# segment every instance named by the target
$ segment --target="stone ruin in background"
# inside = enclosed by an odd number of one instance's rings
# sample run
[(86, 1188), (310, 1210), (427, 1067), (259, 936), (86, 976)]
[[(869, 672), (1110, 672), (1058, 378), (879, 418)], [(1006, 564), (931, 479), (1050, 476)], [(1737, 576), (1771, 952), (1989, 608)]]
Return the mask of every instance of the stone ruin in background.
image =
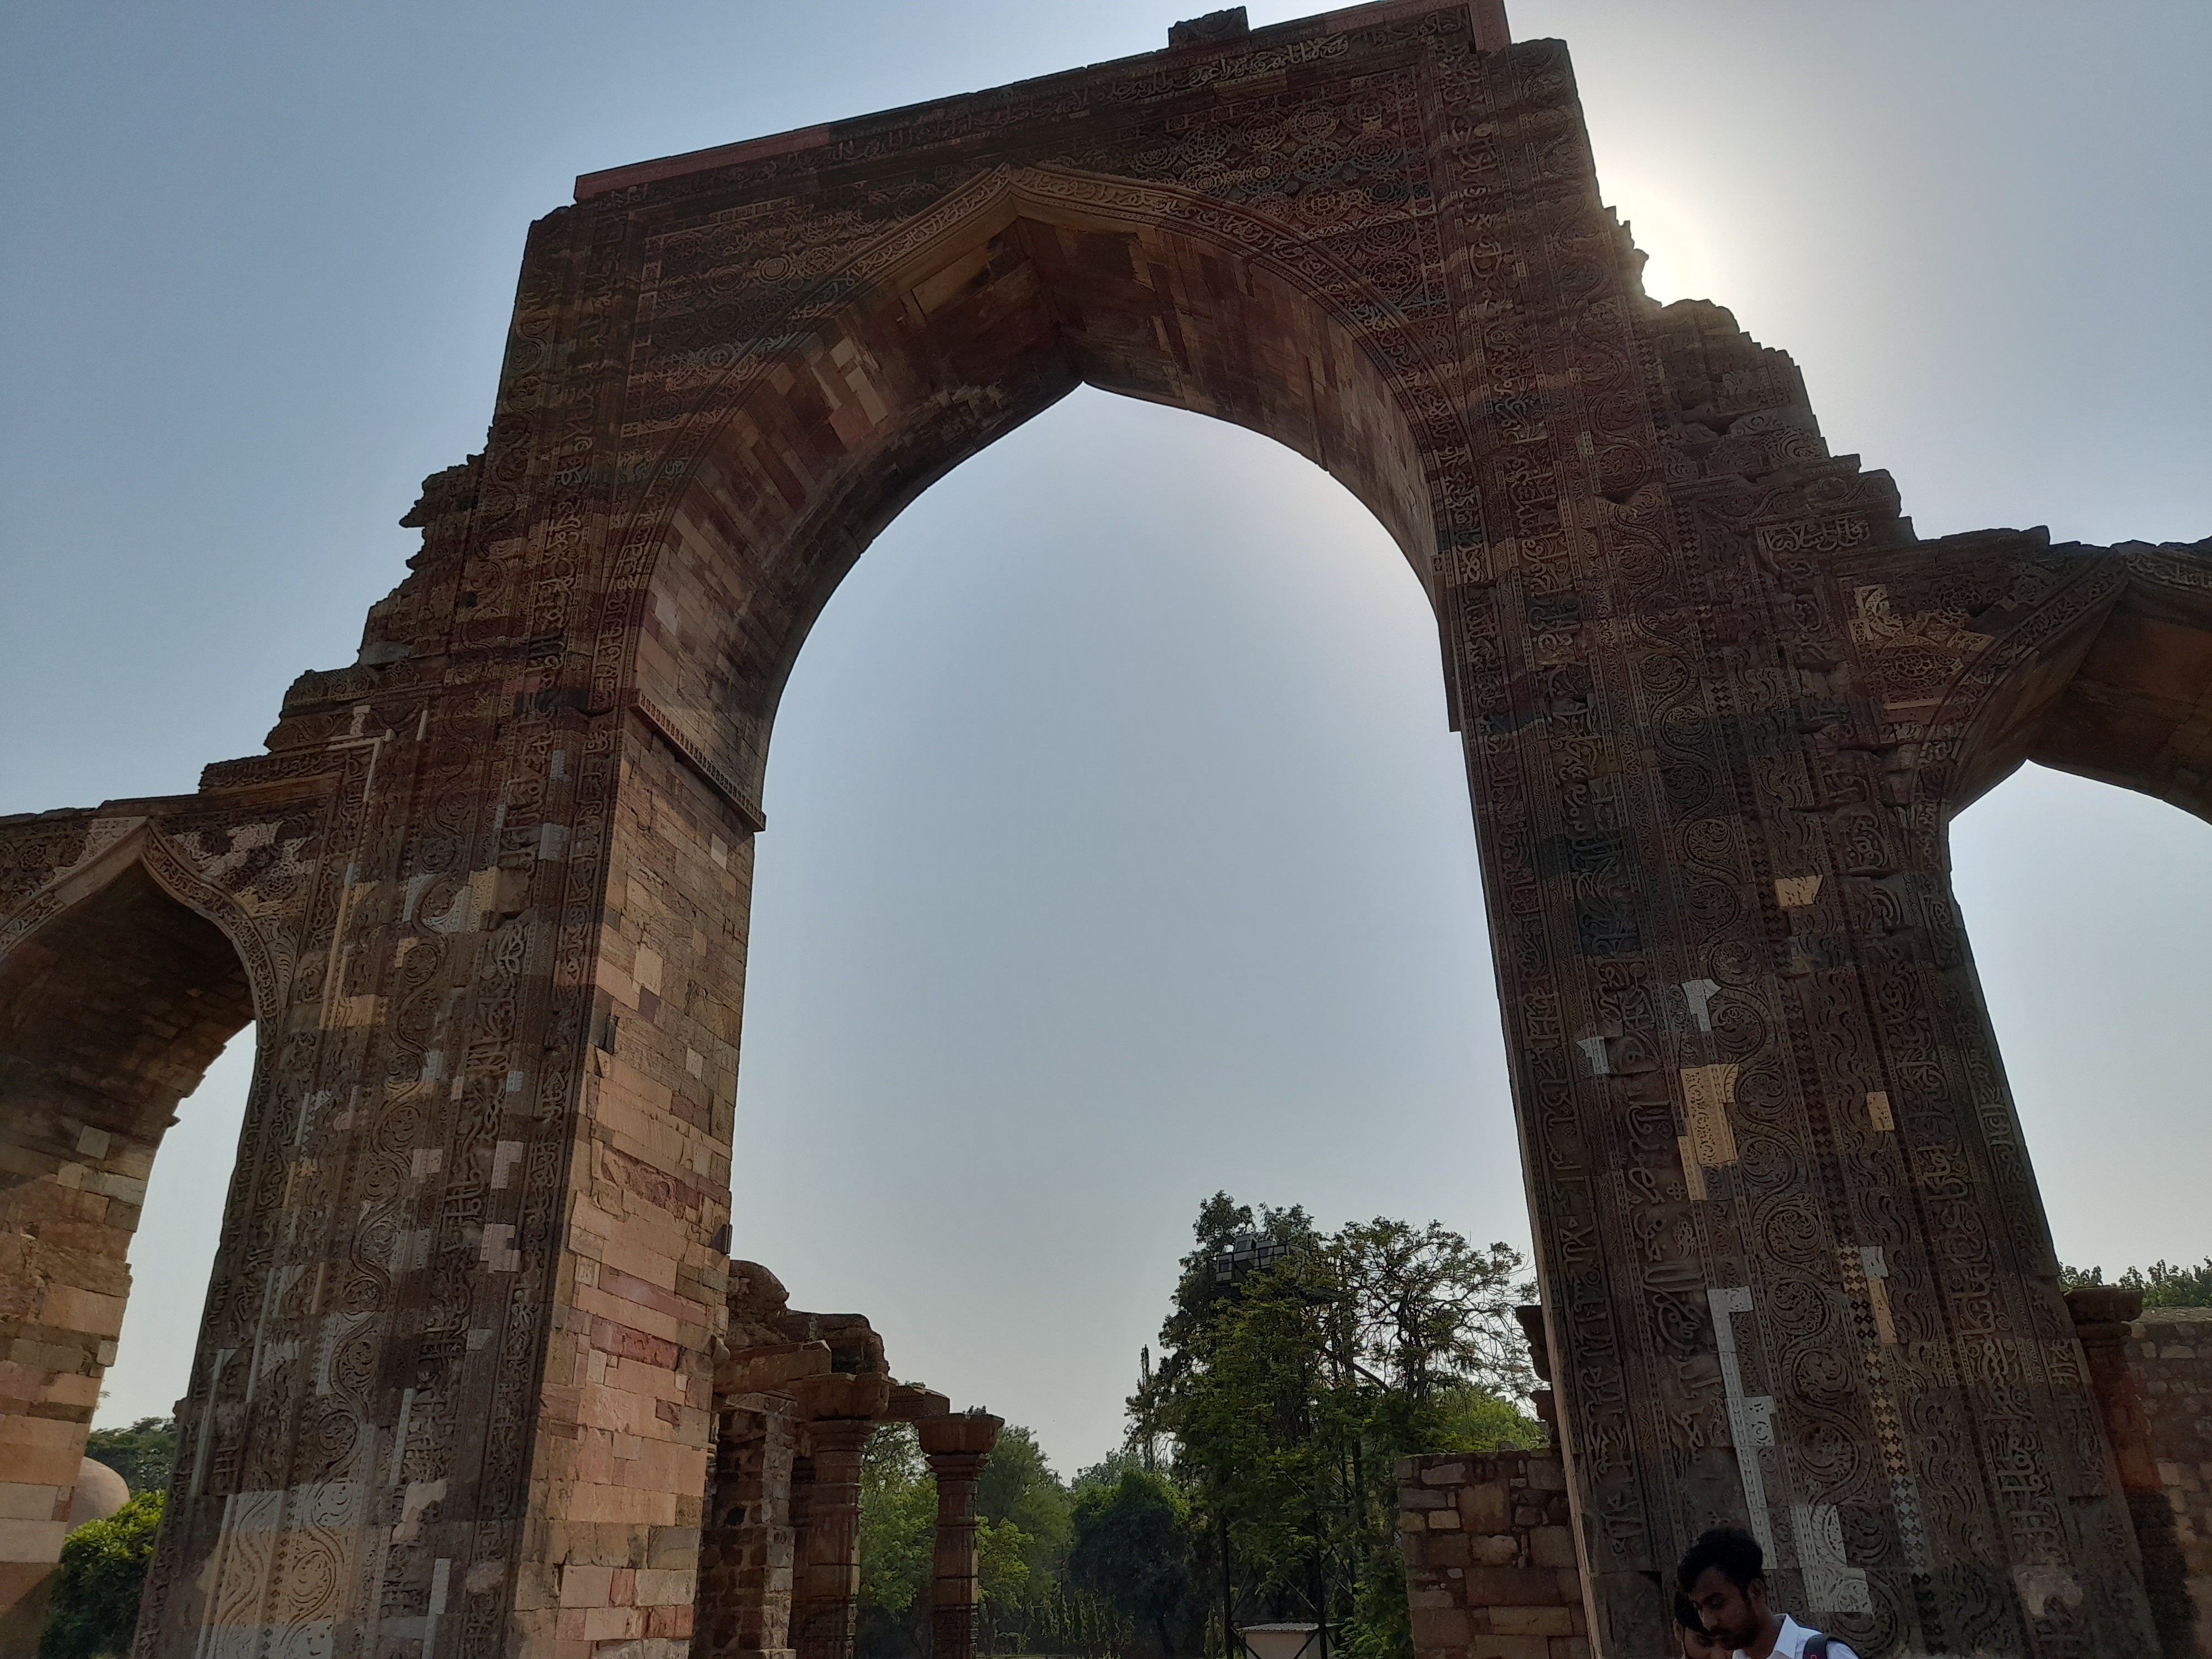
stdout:
[(860, 1572), (859, 1528), (862, 1455), (869, 1437), (883, 1423), (912, 1423), (936, 1480), (939, 1505), (931, 1601), (933, 1659), (968, 1659), (974, 1653), (979, 1592), (975, 1491), (1003, 1421), (981, 1411), (951, 1413), (946, 1396), (890, 1376), (881, 1340), (864, 1316), (791, 1311), (782, 1284), (759, 1263), (731, 1262), (727, 1334), (713, 1372), (714, 1450), (700, 1521), (689, 1545), (680, 1537), (651, 1595), (639, 1573), (629, 1595), (599, 1601), (597, 1576), (576, 1602), (569, 1638), (595, 1643), (661, 1638), (724, 1659), (850, 1659)]

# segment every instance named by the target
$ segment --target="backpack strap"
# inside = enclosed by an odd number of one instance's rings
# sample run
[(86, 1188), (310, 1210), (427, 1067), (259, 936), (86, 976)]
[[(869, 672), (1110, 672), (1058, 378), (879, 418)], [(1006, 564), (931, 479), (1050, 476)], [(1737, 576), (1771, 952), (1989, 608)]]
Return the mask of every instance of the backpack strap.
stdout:
[(1828, 1659), (1830, 1647), (1832, 1640), (1827, 1634), (1815, 1631), (1811, 1633), (1802, 1651), (1802, 1659)]

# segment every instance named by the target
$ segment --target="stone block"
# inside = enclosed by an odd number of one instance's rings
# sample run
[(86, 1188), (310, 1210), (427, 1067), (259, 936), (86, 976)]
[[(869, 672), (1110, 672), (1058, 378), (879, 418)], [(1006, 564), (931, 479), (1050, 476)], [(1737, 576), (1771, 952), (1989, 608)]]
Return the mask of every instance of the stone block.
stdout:
[(1536, 1455), (1526, 1458), (1523, 1468), (1528, 1484), (1532, 1489), (1565, 1492), (1568, 1484), (1563, 1462), (1557, 1455)]
[(1561, 1601), (1559, 1572), (1531, 1567), (1471, 1567), (1468, 1569), (1468, 1601), (1491, 1606), (1539, 1606), (1556, 1604)]
[[(1548, 1639), (1541, 1636), (1492, 1633), (1471, 1638), (1467, 1649), (1468, 1659), (1549, 1659)], [(1493, 1608), (1493, 1616), (1499, 1610)]]
[(1503, 1481), (1494, 1480), (1463, 1486), (1457, 1495), (1457, 1507), (1468, 1529), (1486, 1533), (1503, 1533), (1511, 1525), (1511, 1506), (1508, 1491)]
[(57, 1485), (28, 1483), (10, 1480), (0, 1482), (0, 1521), (22, 1520), (48, 1522), (56, 1518), (65, 1489)]
[(1520, 1565), (1521, 1542), (1516, 1535), (1509, 1533), (1474, 1534), (1467, 1539), (1469, 1562), (1483, 1566), (1509, 1566)]
[(1455, 1608), (1414, 1608), (1411, 1614), (1413, 1639), (1418, 1648), (1457, 1648), (1465, 1646), (1470, 1635), (1467, 1613)]
[(1570, 1636), (1577, 1634), (1575, 1610), (1563, 1606), (1545, 1607), (1492, 1607), (1490, 1610), (1491, 1629), (1498, 1634), (1527, 1636)]
[(1464, 1567), (1470, 1560), (1469, 1540), (1464, 1534), (1455, 1532), (1431, 1533), (1422, 1535), (1427, 1548), (1426, 1560), (1431, 1565), (1440, 1568)]
[(1547, 1525), (1536, 1528), (1528, 1534), (1532, 1565), (1540, 1567), (1574, 1568), (1579, 1565), (1571, 1529), (1566, 1526)]

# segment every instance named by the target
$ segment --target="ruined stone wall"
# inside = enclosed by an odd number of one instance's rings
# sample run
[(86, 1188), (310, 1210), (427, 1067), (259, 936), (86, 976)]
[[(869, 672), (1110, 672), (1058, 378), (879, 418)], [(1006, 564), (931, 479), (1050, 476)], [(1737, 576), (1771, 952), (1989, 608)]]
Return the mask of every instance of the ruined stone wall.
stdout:
[(2137, 1385), (2155, 1477), (2172, 1514), (2173, 1536), (2185, 1574), (2185, 1588), (2195, 1613), (2194, 1651), (2212, 1656), (2212, 1308), (2159, 1308), (2146, 1310), (2130, 1323), (2125, 1358)]
[(1418, 1659), (1589, 1659), (1590, 1650), (1564, 1466), (1556, 1450), (1473, 1455), (1426, 1455), (1401, 1460), (1395, 1468), (1400, 1489), (1400, 1543), (1406, 1559), (1413, 1640)]

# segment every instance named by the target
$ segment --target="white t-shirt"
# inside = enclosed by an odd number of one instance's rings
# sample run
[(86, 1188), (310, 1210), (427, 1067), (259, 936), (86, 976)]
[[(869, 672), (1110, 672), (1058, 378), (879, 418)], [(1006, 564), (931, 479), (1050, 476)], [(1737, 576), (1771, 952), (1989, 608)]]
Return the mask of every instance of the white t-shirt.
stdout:
[[(1818, 1632), (1800, 1625), (1791, 1617), (1785, 1615), (1769, 1659), (1802, 1659), (1806, 1644)], [(1839, 1638), (1830, 1638), (1827, 1649), (1830, 1659), (1859, 1659), (1854, 1651)], [(1745, 1659), (1741, 1650), (1738, 1650), (1733, 1659)]]

